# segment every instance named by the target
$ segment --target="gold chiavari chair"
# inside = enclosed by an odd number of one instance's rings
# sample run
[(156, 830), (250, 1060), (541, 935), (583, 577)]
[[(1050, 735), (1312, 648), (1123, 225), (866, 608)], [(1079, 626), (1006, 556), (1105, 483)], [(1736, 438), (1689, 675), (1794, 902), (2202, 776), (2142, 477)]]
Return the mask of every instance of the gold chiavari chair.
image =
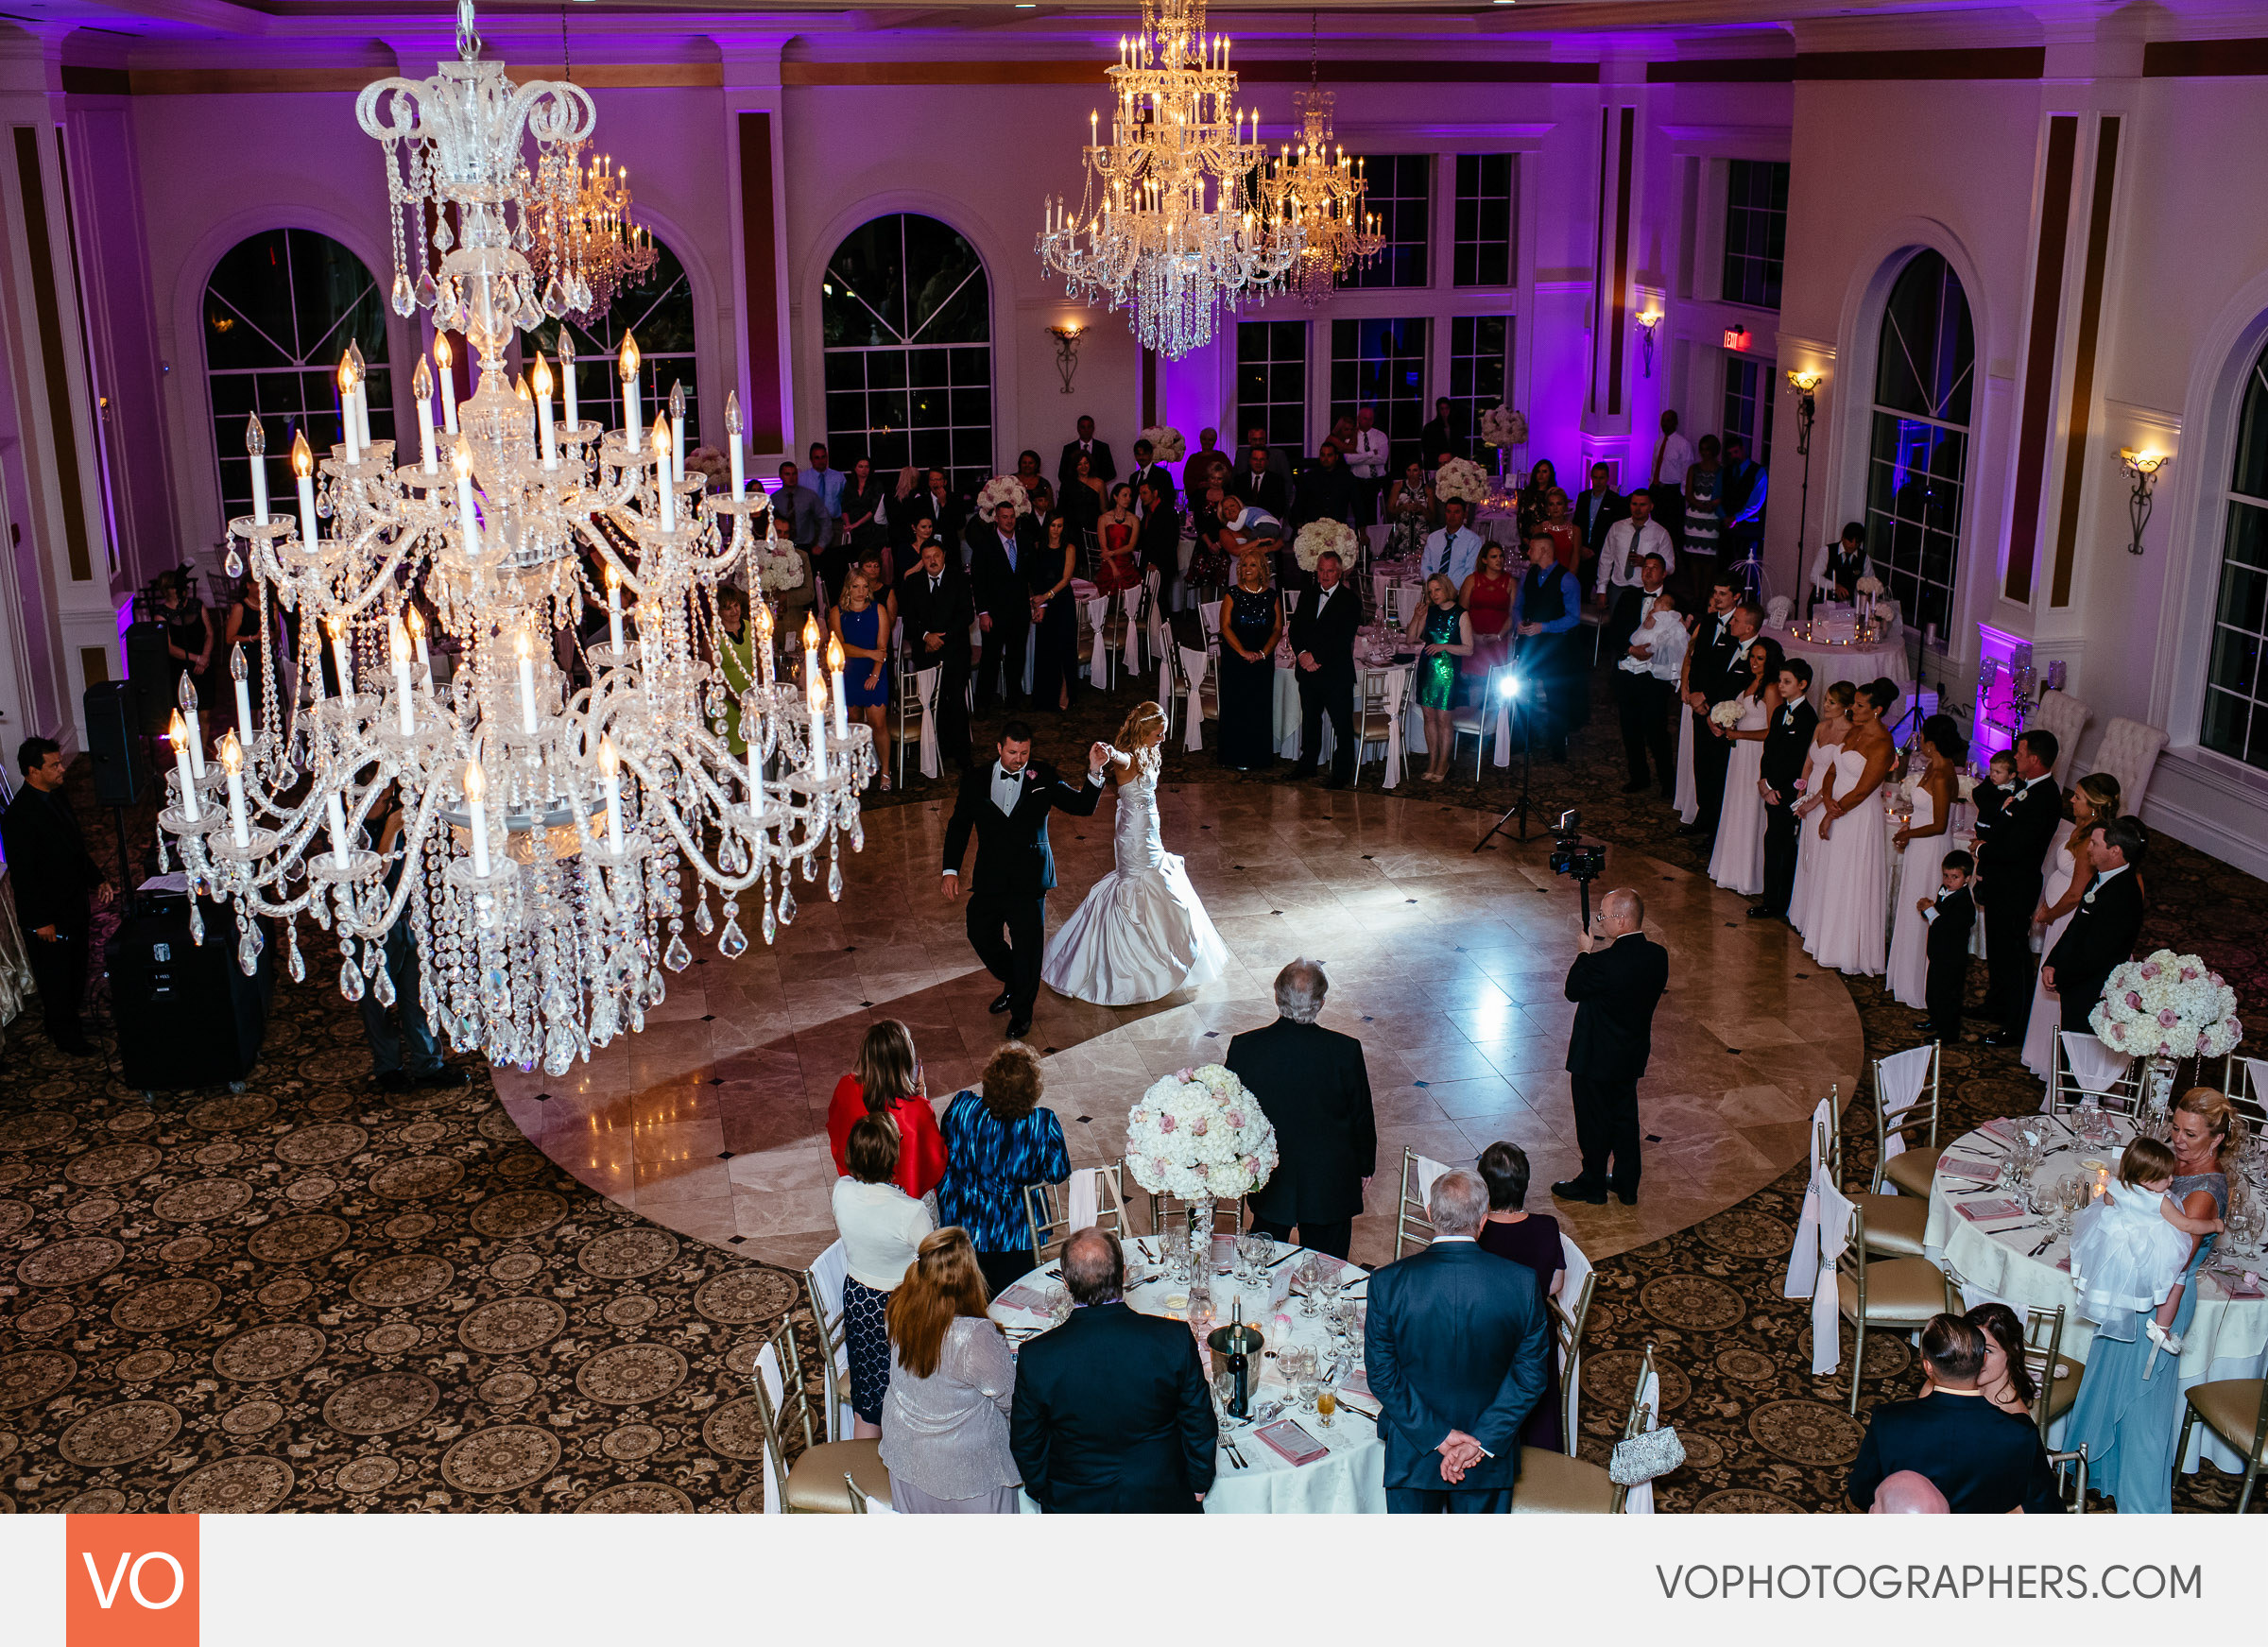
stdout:
[(1434, 1236), (1426, 1196), (1433, 1180), (1450, 1168), (1404, 1146), (1394, 1252), (1398, 1261), (1407, 1250), (1418, 1250), (1430, 1244)]
[[(1941, 1043), (1931, 1043), (1925, 1080), (1913, 1102), (1901, 1110), (1886, 1111), (1884, 1101), (1884, 1059), (1874, 1059), (1877, 1160), (1872, 1191), (1881, 1194), (1888, 1185), (1927, 1204), (1942, 1148), (1936, 1140), (1940, 1113)], [(1902, 1138), (1905, 1148), (1897, 1155), (1888, 1154), (1888, 1141), (1893, 1135)]]
[(1836, 1266), (1835, 1283), (1840, 1315), (1854, 1325), (1849, 1411), (1856, 1415), (1866, 1330), (1872, 1330), (1916, 1331), (1938, 1312), (1960, 1313), (1952, 1284), (1940, 1269), (1925, 1258), (1906, 1257), (1869, 1261), (1864, 1211), (1852, 1206), (1848, 1240)]
[(2072, 1514), (2088, 1514), (2088, 1462), (2086, 1444), (2069, 1451), (2050, 1451), (2046, 1455), (2056, 1474), (2059, 1493)]
[[(879, 1439), (829, 1439), (825, 1423), (833, 1403), (823, 1388), (816, 1395), (809, 1387), (791, 1321), (783, 1320), (760, 1350), (753, 1386), (765, 1451), (771, 1469), (766, 1488), (781, 1483), (782, 1508), (788, 1513), (866, 1513), (868, 1498), (890, 1499), (890, 1475), (881, 1459)], [(789, 1438), (800, 1439), (801, 1450), (791, 1466), (786, 1454)], [(775, 1391), (765, 1374), (777, 1370), (781, 1386)]]
[[(1151, 1234), (1162, 1233), (1169, 1220), (1187, 1219), (1194, 1204), (1168, 1193), (1148, 1192)], [(1246, 1225), (1245, 1197), (1239, 1196), (1232, 1199), (1224, 1198), (1214, 1202), (1214, 1234), (1242, 1232)]]
[[(1567, 1453), (1522, 1447), (1520, 1474), (1513, 1495), (1513, 1514), (1622, 1514), (1629, 1489), (1613, 1483), (1606, 1468), (1574, 1456), (1572, 1432)], [(1647, 1343), (1620, 1439), (1627, 1439), (1641, 1432), (1651, 1414), (1641, 1398), (1656, 1365), (1655, 1345)]]
[(1575, 1290), (1572, 1302), (1564, 1302), (1563, 1297), (1545, 1297), (1555, 1341), (1555, 1348), (1561, 1372), (1559, 1395), (1564, 1452), (1573, 1457), (1576, 1444), (1576, 1418), (1581, 1371), (1580, 1348), (1595, 1290), (1596, 1273), (1585, 1273)]
[(2192, 1425), (2201, 1418), (2227, 1446), (2244, 1450), (2246, 1461), (2236, 1513), (2244, 1514), (2268, 1457), (2268, 1379), (2220, 1380), (2195, 1385), (2186, 1391), (2186, 1408), (2174, 1467), (2177, 1469), (2187, 1454)]
[(2029, 1306), (2023, 1312), (2025, 1321), (2024, 1359), (2039, 1395), (2034, 1405), (2034, 1415), (2044, 1439), (2053, 1423), (2070, 1409), (2084, 1376), (2084, 1365), (2062, 1351), (2067, 1313), (2065, 1306), (2049, 1309)]
[[(1838, 1124), (1820, 1128), (1820, 1158), (1827, 1165), (1830, 1181), (1865, 1214), (1865, 1231), (1872, 1256), (1889, 1258), (1921, 1258), (1924, 1254), (1924, 1239), (1929, 1209), (1927, 1198), (1865, 1191), (1856, 1192), (1844, 1189), (1841, 1132)], [(1883, 1131), (1879, 1105), (1875, 1112), (1878, 1152), (1883, 1145)], [(1839, 1111), (1839, 1089), (1830, 1086), (1830, 1111)]]
[(2141, 1107), (2143, 1064), (2133, 1057), (2120, 1063), (2113, 1055), (2107, 1058), (2097, 1037), (2058, 1030), (2053, 1037), (2048, 1099), (2050, 1114), (2068, 1114), (2092, 1099), (2100, 1107), (2117, 1113), (2133, 1114)]
[[(1063, 1185), (1044, 1183), (1025, 1187), (1024, 1199), (1034, 1268), (1042, 1266), (1072, 1232), (1068, 1227), (1068, 1182)], [(1122, 1159), (1091, 1170), (1095, 1174), (1097, 1215), (1094, 1226), (1125, 1241), (1129, 1234), (1125, 1214)]]

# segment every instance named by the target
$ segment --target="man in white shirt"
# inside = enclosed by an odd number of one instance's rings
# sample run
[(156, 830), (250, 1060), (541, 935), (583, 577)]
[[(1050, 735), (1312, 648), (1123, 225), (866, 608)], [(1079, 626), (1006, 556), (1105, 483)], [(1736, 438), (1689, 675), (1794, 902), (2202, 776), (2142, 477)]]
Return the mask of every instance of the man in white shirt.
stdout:
[(1670, 533), (1653, 516), (1653, 500), (1649, 489), (1640, 489), (1629, 495), (1630, 515), (1610, 524), (1599, 556), (1595, 595), (1605, 599), (1608, 590), (1641, 582), (1640, 567), (1648, 556), (1660, 556), (1666, 570), (1675, 570), (1675, 551)]
[(1682, 547), (1683, 493), (1684, 477), (1696, 458), (1692, 446), (1678, 433), (1679, 416), (1675, 410), (1664, 410), (1660, 417), (1661, 435), (1656, 445), (1647, 481), (1656, 500), (1656, 517), (1678, 544)]
[(1460, 592), (1476, 566), (1484, 540), (1465, 523), (1466, 506), (1463, 499), (1452, 498), (1443, 501), (1444, 527), (1429, 534), (1422, 552), (1421, 575), (1429, 577), (1435, 573), (1446, 573), (1454, 588)]
[[(1669, 569), (1661, 553), (1648, 553), (1640, 563), (1639, 581), (1619, 591), (1607, 624), (1608, 635), (1620, 643), (1623, 655), (1617, 661), (1614, 685), (1629, 777), (1623, 792), (1635, 795), (1658, 781), (1665, 798), (1675, 798), (1675, 774), (1670, 709), (1681, 673), (1687, 639), (1682, 623), (1675, 621), (1674, 602), (1663, 586)], [(1653, 771), (1649, 776), (1648, 754), (1652, 756)]]
[(1375, 407), (1366, 405), (1357, 409), (1352, 441), (1344, 451), (1345, 459), (1360, 489), (1362, 524), (1367, 525), (1379, 520), (1379, 503), (1387, 476), (1389, 447), (1385, 433), (1375, 426)]

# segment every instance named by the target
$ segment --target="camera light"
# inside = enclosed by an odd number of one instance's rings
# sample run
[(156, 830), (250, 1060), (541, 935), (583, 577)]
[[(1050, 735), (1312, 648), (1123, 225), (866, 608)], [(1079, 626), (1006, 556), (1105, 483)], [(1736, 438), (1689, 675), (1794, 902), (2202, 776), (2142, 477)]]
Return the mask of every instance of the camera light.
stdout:
[(1507, 699), (1519, 697), (1521, 691), (1521, 678), (1516, 675), (1507, 675), (1500, 680), (1499, 687), (1500, 695)]

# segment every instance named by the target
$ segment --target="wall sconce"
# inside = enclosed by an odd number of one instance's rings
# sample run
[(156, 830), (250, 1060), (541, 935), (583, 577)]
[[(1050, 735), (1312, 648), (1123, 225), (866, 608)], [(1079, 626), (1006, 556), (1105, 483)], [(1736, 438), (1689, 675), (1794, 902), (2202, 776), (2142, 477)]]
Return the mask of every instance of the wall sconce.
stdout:
[(1665, 317), (1658, 302), (1649, 297), (1642, 311), (1635, 318), (1640, 331), (1644, 375), (1651, 376), (1654, 358), (1657, 329)]
[(1062, 381), (1062, 394), (1073, 394), (1079, 348), (1085, 329), (1074, 323), (1047, 328), (1049, 335), (1056, 339), (1057, 363)]
[(1791, 370), (1786, 374), (1788, 382), (1797, 396), (1796, 409), (1798, 421), (1798, 455), (1808, 457), (1810, 439), (1816, 414), (1815, 393), (1823, 379), (1820, 373), (1808, 370)]
[(2128, 505), (2132, 532), (2129, 552), (2138, 556), (2144, 552), (2142, 535), (2153, 507), (2153, 493), (2156, 475), (2165, 464), (2171, 461), (2172, 455), (2150, 449), (2124, 448), (2120, 451), (2121, 465), (2130, 478), (2131, 489)]

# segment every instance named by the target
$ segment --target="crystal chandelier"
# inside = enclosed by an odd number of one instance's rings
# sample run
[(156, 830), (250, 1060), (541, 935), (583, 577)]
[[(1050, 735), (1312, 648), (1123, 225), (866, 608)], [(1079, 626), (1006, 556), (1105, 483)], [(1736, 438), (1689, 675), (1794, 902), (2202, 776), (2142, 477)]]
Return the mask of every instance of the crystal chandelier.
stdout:
[[(555, 416), (553, 366), (541, 355), (514, 381), (502, 355), (514, 331), (541, 323), (524, 256), (496, 227), (524, 207), (523, 130), (561, 131), (570, 87), (510, 84), (499, 65), (479, 61), (468, 8), (459, 11), (462, 59), (421, 85), (392, 78), (362, 94), (364, 129), (417, 153), (411, 171), (463, 227), (436, 282), (438, 313), (464, 324), (482, 369), (472, 396), (453, 398), (446, 337), (414, 372), (420, 455), (398, 467), (392, 441), (369, 440), (366, 386), (352, 352), (338, 369), (345, 439), (323, 457), (294, 438), (297, 510), (269, 512), (258, 420), (249, 428), (255, 510), (229, 523), (255, 579), (266, 634), (270, 601), (299, 614), (298, 662), (313, 701), (296, 711), (278, 695), (273, 653), (258, 658), (264, 716), (256, 722), (244, 653), (232, 660), (238, 724), (209, 765), (186, 723), (178, 723), (159, 849), (174, 843), (191, 884), (234, 907), (245, 970), (257, 967), (263, 917), (284, 920), (290, 975), (303, 978), (298, 916), (337, 932), (344, 995), (393, 1001), (385, 940), (405, 925), (421, 955), (421, 1004), (456, 1049), (558, 1074), (644, 1019), (691, 956), (683, 935), (689, 889), (696, 932), (714, 932), (727, 959), (746, 952), (739, 901), (753, 892), (764, 939), (795, 916), (794, 872), (839, 898), (841, 842), (862, 848), (859, 793), (876, 766), (870, 730), (847, 720), (838, 649), (831, 695), (814, 626), (804, 627), (801, 686), (774, 678), (770, 609), (756, 599), (752, 640), (740, 651), (717, 623), (716, 586), (732, 572), (753, 592), (762, 493), (744, 499), (738, 404), (727, 401), (730, 491), (715, 497), (684, 473), (682, 417), (642, 420), (634, 339), (622, 347), (623, 428), (581, 420), (571, 370)], [(573, 631), (586, 600), (608, 610), (608, 642), (582, 648), (587, 686), (558, 664), (554, 636)], [(437, 685), (435, 656), (453, 651), (454, 676)], [(377, 837), (399, 803), (399, 847)]]
[(537, 183), (538, 227), (527, 257), (547, 314), (551, 313), (556, 286), (561, 313), (586, 325), (606, 313), (619, 293), (644, 284), (659, 262), (648, 232), (628, 222), (631, 201), (627, 168), (616, 170), (610, 157), (593, 155), (586, 164), (580, 158), (584, 144), (574, 144), (543, 159)]
[(1297, 146), (1285, 146), (1262, 186), (1264, 210), (1272, 218), (1296, 225), (1302, 244), (1298, 261), (1284, 283), (1312, 308), (1329, 298), (1342, 278), (1378, 255), (1384, 243), (1375, 215), (1362, 212), (1366, 184), (1360, 163), (1348, 158), (1342, 146), (1334, 157), (1331, 151), (1335, 94), (1320, 89), (1312, 18), (1310, 86), (1293, 94), (1293, 105), (1301, 129)]
[(1131, 323), (1143, 345), (1174, 359), (1211, 341), (1217, 312), (1234, 312), (1242, 298), (1274, 291), (1301, 250), (1297, 219), (1263, 214), (1253, 186), (1266, 157), (1258, 138), (1258, 113), (1233, 108), (1237, 86), (1227, 38), (1204, 36), (1204, 0), (1143, 0), (1142, 32), (1120, 42), (1120, 60), (1108, 71), (1115, 90), (1112, 143), (1099, 141), (1099, 114), (1091, 116), (1082, 200), (1074, 213), (1059, 196), (1044, 200), (1044, 222), (1036, 249), (1045, 267), (1064, 275), (1070, 294), (1133, 309)]

